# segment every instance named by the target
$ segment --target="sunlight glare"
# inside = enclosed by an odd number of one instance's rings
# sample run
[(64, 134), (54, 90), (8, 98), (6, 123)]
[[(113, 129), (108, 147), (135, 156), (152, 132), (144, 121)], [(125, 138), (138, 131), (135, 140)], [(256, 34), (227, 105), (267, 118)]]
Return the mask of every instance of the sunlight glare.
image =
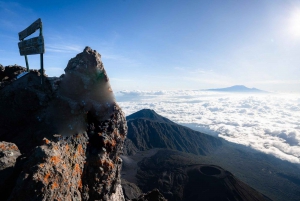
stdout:
[(289, 21), (289, 29), (290, 33), (294, 38), (299, 39), (300, 39), (300, 10), (298, 9), (292, 13)]

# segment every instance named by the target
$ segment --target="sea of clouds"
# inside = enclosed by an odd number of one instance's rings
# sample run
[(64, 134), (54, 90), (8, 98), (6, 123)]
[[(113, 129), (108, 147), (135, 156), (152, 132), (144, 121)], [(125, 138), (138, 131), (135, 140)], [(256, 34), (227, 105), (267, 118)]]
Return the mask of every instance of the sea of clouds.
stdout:
[(248, 94), (226, 93), (215, 92), (196, 90), (180, 90), (176, 91), (121, 91), (116, 93), (116, 99), (119, 104), (127, 116), (144, 108), (155, 110), (159, 114), (177, 123), (185, 125), (202, 132), (220, 137), (231, 142), (242, 144), (263, 152), (294, 163), (300, 163), (300, 95), (282, 94), (276, 94), (272, 93), (264, 94)]

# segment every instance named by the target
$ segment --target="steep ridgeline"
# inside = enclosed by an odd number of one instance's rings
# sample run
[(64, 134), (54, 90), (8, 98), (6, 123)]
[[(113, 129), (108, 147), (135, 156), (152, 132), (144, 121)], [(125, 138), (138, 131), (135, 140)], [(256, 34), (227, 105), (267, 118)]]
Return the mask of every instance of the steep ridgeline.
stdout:
[(143, 109), (131, 115), (127, 116), (128, 133), (127, 138), (125, 142), (124, 153), (129, 155), (134, 153), (138, 150), (142, 151), (147, 150), (153, 148), (167, 148), (189, 153), (197, 154), (202, 155), (206, 155), (217, 148), (222, 145), (222, 141), (216, 138), (193, 130), (175, 123), (162, 116), (158, 115), (155, 111), (147, 109)]
[(7, 141), (0, 143), (0, 194), (1, 200), (108, 200), (115, 201), (124, 200), (120, 182), (120, 174), (122, 161), (120, 157), (127, 132), (127, 127), (124, 114), (115, 101), (101, 58), (100, 54), (86, 46), (83, 52), (70, 60), (65, 70), (65, 74), (58, 78), (52, 78), (46, 77), (44, 85), (41, 85), (41, 78), (39, 72), (32, 71), (17, 80), (17, 75), (26, 69), (16, 66), (0, 67), (0, 112), (0, 141)]

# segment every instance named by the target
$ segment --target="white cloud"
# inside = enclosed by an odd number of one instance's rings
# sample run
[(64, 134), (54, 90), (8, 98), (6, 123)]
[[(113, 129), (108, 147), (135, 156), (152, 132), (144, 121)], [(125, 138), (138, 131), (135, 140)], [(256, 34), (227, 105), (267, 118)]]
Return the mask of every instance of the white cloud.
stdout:
[(52, 52), (67, 53), (78, 53), (82, 51), (82, 46), (70, 44), (62, 45), (57, 45), (49, 44), (47, 45), (46, 43), (46, 51)]
[(64, 74), (64, 70), (63, 68), (51, 67), (47, 67), (47, 69), (46, 74), (51, 77), (55, 76), (59, 76), (63, 74)]
[(147, 108), (155, 110), (158, 113), (178, 123), (187, 124), (193, 126), (197, 126), (197, 129), (210, 134), (217, 135), (229, 141), (245, 145), (288, 161), (296, 163), (300, 163), (300, 108), (300, 102), (299, 95), (289, 95), (269, 94), (265, 95), (243, 94), (235, 94), (211, 92), (197, 90), (181, 91), (123, 91), (116, 94), (117, 100), (127, 116), (141, 109)]

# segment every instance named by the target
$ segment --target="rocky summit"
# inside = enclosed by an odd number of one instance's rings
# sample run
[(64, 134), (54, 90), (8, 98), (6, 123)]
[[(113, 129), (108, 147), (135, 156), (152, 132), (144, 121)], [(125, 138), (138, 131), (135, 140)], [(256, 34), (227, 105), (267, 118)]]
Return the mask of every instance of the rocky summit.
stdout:
[(20, 78), (16, 77), (26, 69), (19, 66), (0, 66), (0, 142), (0, 192), (1, 200), (114, 200), (124, 200), (120, 179), (120, 174), (122, 161), (120, 157), (127, 132), (126, 120), (123, 112), (115, 101), (108, 77), (101, 61), (101, 55), (87, 46), (83, 52), (70, 60), (63, 75), (59, 77), (45, 77), (44, 85), (41, 85), (41, 78), (39, 70), (32, 71)]

